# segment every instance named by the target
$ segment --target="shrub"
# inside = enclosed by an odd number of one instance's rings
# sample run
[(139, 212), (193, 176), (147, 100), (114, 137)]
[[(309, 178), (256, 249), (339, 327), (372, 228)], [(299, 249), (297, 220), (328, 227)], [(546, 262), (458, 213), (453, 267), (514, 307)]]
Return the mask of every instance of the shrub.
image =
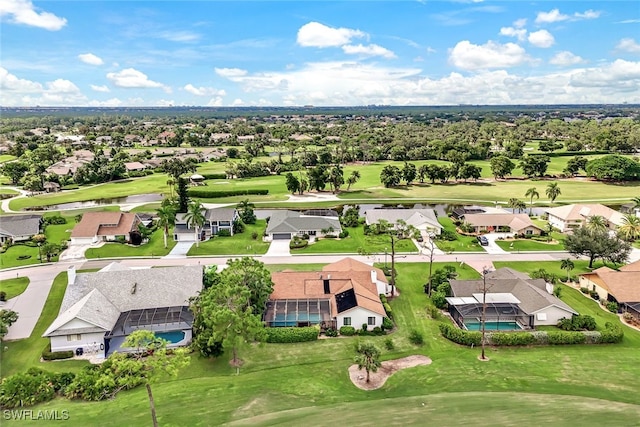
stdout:
[(394, 350), (395, 346), (394, 342), (392, 338), (388, 338), (384, 341), (384, 345), (386, 349), (390, 351), (393, 350)]
[(511, 333), (492, 333), (488, 334), (488, 340), (491, 344), (499, 346), (524, 346), (534, 344), (536, 341), (535, 337), (530, 333), (526, 332), (515, 332)]
[(354, 327), (352, 326), (343, 326), (339, 329), (340, 335), (347, 336), (352, 336), (356, 334), (356, 331)]
[(202, 176), (206, 179), (227, 179), (227, 175), (224, 173), (210, 173), (208, 174), (202, 174)]
[(596, 329), (596, 321), (592, 316), (588, 315), (578, 315), (573, 317), (573, 321), (576, 325), (579, 330), (583, 330), (592, 331)]
[(15, 258), (18, 260), (25, 260), (31, 258), (31, 255), (21, 255)]
[(548, 343), (552, 345), (557, 345), (580, 344), (585, 343), (586, 339), (585, 335), (580, 332), (554, 331), (548, 331), (547, 334), (548, 339)]
[(480, 332), (474, 331), (466, 331), (459, 328), (453, 325), (446, 323), (440, 323), (439, 328), (442, 335), (449, 340), (459, 344), (468, 346), (481, 344), (482, 336)]
[(243, 195), (267, 195), (270, 191), (267, 189), (254, 189), (232, 190), (209, 190), (201, 188), (189, 188), (187, 192), (189, 197), (208, 198), (218, 198), (234, 196)]
[(361, 330), (366, 332), (367, 330), (368, 332), (368, 327), (367, 323), (363, 323), (361, 327)]
[(372, 331), (374, 335), (382, 335), (384, 334), (384, 330), (381, 327), (377, 326), (375, 327), (374, 327)]
[(598, 301), (599, 299), (599, 294), (594, 290), (590, 290), (589, 293), (590, 297), (595, 300)]
[(617, 313), (618, 309), (618, 304), (614, 301), (608, 301), (605, 306), (607, 309), (608, 310), (613, 313)]
[[(92, 401), (96, 401), (108, 399), (114, 397), (119, 391), (132, 389), (142, 384), (144, 375), (141, 371), (142, 365), (132, 365), (129, 370), (123, 371), (117, 371), (111, 359), (112, 356), (100, 365), (94, 365), (86, 367), (78, 373), (70, 384), (65, 388), (64, 393), (66, 397), (74, 399), (82, 399)], [(122, 354), (117, 357), (128, 357), (126, 354)]]
[(409, 336), (409, 340), (412, 344), (420, 346), (424, 344), (424, 338), (422, 334), (418, 331), (414, 329), (410, 332)]
[(289, 245), (290, 249), (298, 249), (306, 247), (308, 245), (308, 241), (302, 239), (295, 235), (294, 239), (291, 240)]
[(446, 295), (444, 292), (438, 291), (434, 291), (436, 292), (432, 292), (431, 299), (436, 308), (442, 309), (446, 307), (447, 305), (446, 299)]
[(0, 385), (0, 407), (6, 409), (33, 405), (39, 403), (51, 400), (55, 397), (55, 387), (52, 381), (51, 375), (45, 371), (31, 367), (27, 372), (15, 374), (4, 379)]
[(586, 287), (581, 287), (580, 290), (583, 294), (589, 294), (589, 289)]
[(600, 338), (599, 343), (603, 344), (606, 343), (620, 343), (624, 336), (624, 331), (620, 325), (609, 322), (605, 322), (605, 330), (600, 332)]
[(442, 312), (436, 307), (432, 305), (427, 305), (427, 313), (428, 311), (430, 317), (435, 320), (442, 320), (443, 318)]
[(384, 319), (383, 317), (382, 328), (384, 330), (389, 330), (393, 329), (393, 323), (390, 318), (386, 317)]
[(349, 231), (345, 229), (343, 231), (339, 233), (338, 237), (341, 238), (345, 238), (349, 236)]
[(325, 332), (325, 336), (330, 337), (337, 337), (338, 335), (338, 331), (332, 328), (327, 328)]
[(56, 224), (54, 225), (66, 224), (67, 222), (66, 218), (65, 218), (60, 215), (53, 215), (44, 218), (44, 223), (48, 225), (49, 224)]
[(386, 314), (388, 318), (393, 319), (393, 311), (389, 303), (386, 302), (382, 304), (385, 310)]
[(5, 291), (0, 291), (0, 301), (4, 302), (5, 300), (6, 302), (6, 295), (7, 295)]
[(257, 240), (258, 236), (259, 236), (258, 232), (254, 231), (253, 231), (251, 235), (252, 239), (253, 240)]
[[(623, 320), (628, 323), (632, 323), (634, 321), (634, 317), (631, 313), (627, 312), (624, 312), (622, 316)], [(0, 301), (2, 301), (1, 296), (1, 292), (0, 295)]]
[(457, 239), (457, 235), (454, 231), (444, 229), (446, 230), (442, 230), (441, 234), (438, 237), (439, 239), (449, 241), (454, 241)]
[(45, 360), (49, 361), (56, 360), (60, 360), (72, 358), (74, 356), (74, 352), (70, 350), (68, 351), (59, 351), (55, 352), (45, 351), (42, 354), (42, 358)]
[[(226, 229), (219, 229), (217, 233), (217, 236), (222, 237), (230, 237), (231, 235), (231, 234), (230, 230)], [(239, 231), (240, 233), (242, 232), (240, 231)]]
[(319, 328), (315, 327), (273, 327), (271, 328), (266, 328), (267, 337), (265, 342), (272, 343), (287, 343), (304, 342), (317, 340), (319, 332)]

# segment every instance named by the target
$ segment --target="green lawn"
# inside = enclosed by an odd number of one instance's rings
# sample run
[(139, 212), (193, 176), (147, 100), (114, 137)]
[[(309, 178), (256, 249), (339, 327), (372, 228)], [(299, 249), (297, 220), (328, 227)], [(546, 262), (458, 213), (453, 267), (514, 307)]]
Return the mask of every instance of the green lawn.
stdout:
[(67, 285), (67, 273), (63, 272), (56, 276), (42, 313), (30, 337), (26, 339), (15, 341), (4, 341), (0, 350), (0, 364), (2, 368), (1, 376), (5, 377), (20, 371), (24, 371), (31, 367), (37, 367), (53, 371), (61, 371), (76, 370), (83, 366), (86, 366), (87, 362), (79, 361), (72, 361), (40, 363), (40, 355), (47, 345), (49, 340), (41, 336), (57, 316)]
[[(346, 228), (350, 234), (345, 238), (339, 239), (323, 238), (311, 244), (304, 248), (292, 250), (293, 254), (339, 253), (352, 254), (358, 254), (361, 248), (368, 253), (375, 254), (391, 253), (391, 248), (389, 236), (384, 235), (365, 235), (363, 225), (358, 227)], [(419, 251), (411, 239), (404, 239), (396, 242), (395, 247), (396, 253), (416, 253)]]
[[(194, 244), (188, 252), (187, 256), (214, 255), (234, 255), (238, 254), (259, 255), (266, 253), (270, 244), (261, 240), (266, 227), (266, 220), (257, 220), (255, 224), (245, 224), (245, 232), (226, 237), (222, 237), (216, 236), (209, 240), (204, 242), (200, 242), (199, 247)], [(252, 234), (257, 232), (257, 239), (253, 239)]]
[(26, 289), (30, 281), (28, 277), (19, 277), (10, 279), (0, 280), (0, 291), (6, 292), (6, 300), (13, 298), (23, 293)]
[[(508, 267), (529, 274), (536, 270), (543, 269), (555, 275), (562, 280), (566, 281), (568, 271), (560, 269), (561, 261), (518, 261), (514, 262), (498, 261), (494, 261), (493, 264), (496, 269), (504, 267)], [(580, 274), (592, 271), (588, 266), (589, 262), (585, 260), (578, 260), (572, 259), (575, 268), (570, 271), (571, 276), (575, 277)], [(595, 269), (605, 265), (600, 261), (595, 261), (593, 267)]]
[(12, 155), (5, 154), (1, 154), (3, 155), (0, 155), (0, 163), (3, 163), (16, 159), (16, 157)]
[(454, 252), (485, 252), (475, 237), (462, 235), (457, 233), (455, 225), (450, 217), (439, 216), (438, 220), (444, 229), (456, 233), (456, 240), (452, 241), (444, 240), (436, 240), (437, 247), (447, 253)]
[(551, 243), (529, 239), (503, 240), (496, 240), (497, 245), (504, 250), (509, 252), (532, 251), (561, 251), (565, 250), (564, 245), (564, 235), (556, 232), (551, 233), (552, 241)]
[(150, 241), (144, 244), (137, 246), (119, 243), (105, 243), (102, 247), (88, 249), (85, 253), (85, 257), (89, 259), (94, 258), (129, 257), (140, 256), (162, 256), (167, 255), (176, 244), (170, 233), (167, 240), (168, 247), (165, 250), (164, 243), (163, 230), (159, 228), (150, 236)]
[[(426, 420), (437, 425), (511, 426), (531, 422), (562, 426), (585, 425), (635, 425), (640, 416), (640, 366), (637, 362), (640, 345), (640, 333), (625, 327), (625, 338), (621, 344), (596, 346), (561, 346), (487, 349), (490, 362), (478, 362), (479, 349), (458, 346), (441, 337), (437, 325), (426, 313), (427, 298), (422, 289), (428, 267), (427, 263), (398, 263), (398, 285), (401, 295), (391, 302), (399, 329), (387, 337), (327, 339), (309, 343), (252, 345), (240, 349), (240, 356), (245, 362), (238, 376), (228, 364), (228, 355), (216, 360), (205, 360), (194, 355), (190, 366), (181, 373), (179, 379), (155, 383), (153, 390), (159, 421), (161, 425), (218, 425), (229, 423), (240, 425), (324, 425), (338, 423), (355, 426), (377, 424), (404, 425), (424, 425)], [(149, 424), (149, 410), (146, 389), (140, 387), (108, 401), (93, 403), (59, 399), (33, 409), (69, 410), (68, 425), (128, 425)], [(353, 360), (353, 345), (358, 341), (371, 341), (383, 349), (386, 338), (391, 338), (396, 346), (392, 351), (382, 350), (382, 359), (387, 360), (414, 354), (425, 354), (433, 360), (432, 365), (413, 368), (395, 373), (380, 390), (365, 392), (351, 385), (346, 373)], [(574, 290), (563, 291), (563, 299), (585, 314), (594, 315), (599, 324), (613, 317)], [(425, 345), (414, 347), (407, 339), (409, 329), (416, 329), (425, 335)], [(41, 365), (50, 368), (75, 370), (79, 367), (66, 361)], [(467, 267), (459, 271), (461, 278), (478, 277), (478, 273)], [(34, 358), (24, 355), (23, 369), (34, 365)], [(607, 369), (594, 369), (594, 361)], [(10, 353), (18, 343), (11, 343)]]

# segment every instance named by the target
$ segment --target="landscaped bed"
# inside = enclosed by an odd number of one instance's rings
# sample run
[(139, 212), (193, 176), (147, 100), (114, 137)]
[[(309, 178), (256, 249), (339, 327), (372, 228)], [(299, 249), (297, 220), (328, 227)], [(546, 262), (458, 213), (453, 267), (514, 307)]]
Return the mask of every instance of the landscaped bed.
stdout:
[(162, 256), (167, 255), (176, 244), (171, 235), (169, 235), (167, 240), (168, 246), (166, 249), (164, 248), (163, 231), (160, 227), (151, 234), (150, 241), (138, 246), (114, 242), (112, 243), (105, 243), (102, 247), (88, 249), (85, 253), (85, 257), (90, 259), (95, 258), (127, 257), (138, 256)]
[(381, 365), (376, 372), (370, 372), (369, 377), (369, 382), (366, 381), (366, 371), (359, 369), (357, 364), (351, 365), (348, 370), (351, 382), (357, 387), (364, 390), (372, 390), (377, 389), (383, 386), (389, 377), (397, 371), (418, 366), (430, 365), (432, 362), (430, 358), (422, 355), (414, 355), (398, 359), (390, 360), (381, 362)]
[(504, 250), (509, 252), (530, 251), (565, 251), (563, 235), (559, 233), (552, 233), (550, 240), (548, 242), (545, 237), (531, 238), (516, 238), (496, 239), (495, 241), (498, 246)]
[[(255, 255), (260, 255), (266, 253), (269, 246), (269, 242), (263, 242), (262, 237), (266, 227), (266, 221), (261, 219), (254, 224), (245, 224), (245, 230), (241, 233), (237, 233), (232, 236), (213, 236), (210, 240), (199, 243), (199, 247), (193, 244), (187, 254), (189, 256), (216, 255), (234, 255), (238, 254)], [(257, 238), (254, 239), (254, 233)]]

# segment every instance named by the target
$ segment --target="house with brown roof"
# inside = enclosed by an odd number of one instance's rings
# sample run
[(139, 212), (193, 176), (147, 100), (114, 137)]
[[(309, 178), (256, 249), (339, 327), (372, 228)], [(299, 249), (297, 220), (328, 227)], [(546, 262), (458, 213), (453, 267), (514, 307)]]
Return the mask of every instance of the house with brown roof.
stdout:
[(599, 300), (618, 302), (620, 312), (629, 312), (640, 320), (640, 260), (621, 267), (618, 271), (605, 266), (599, 268), (589, 273), (584, 273), (579, 276), (580, 287), (597, 292)]
[(125, 162), (124, 165), (127, 172), (138, 171), (142, 171), (146, 169), (146, 166), (140, 162), (136, 161), (134, 162)]
[(114, 212), (85, 212), (78, 224), (73, 229), (71, 235), (71, 244), (90, 244), (102, 241), (115, 241), (119, 238), (123, 238), (128, 241), (130, 240), (130, 233), (136, 230), (140, 220), (136, 213)]
[(464, 217), (465, 222), (472, 226), (475, 233), (490, 232), (507, 232), (517, 234), (527, 234), (525, 235), (541, 234), (542, 229), (533, 223), (527, 214), (501, 213), (481, 213), (477, 214), (465, 214)]
[(623, 223), (623, 214), (608, 207), (601, 204), (571, 204), (547, 209), (548, 220), (551, 225), (563, 232), (580, 227), (592, 216), (601, 216), (606, 220), (608, 229), (614, 230)]
[(324, 328), (339, 328), (343, 326), (352, 326), (358, 330), (365, 325), (370, 330), (381, 325), (386, 314), (378, 293), (378, 281), (385, 276), (379, 270), (361, 263), (348, 258), (336, 263), (325, 266), (322, 271), (287, 271), (272, 273), (274, 289), (269, 299), (263, 320), (269, 327), (296, 327), (318, 325)]

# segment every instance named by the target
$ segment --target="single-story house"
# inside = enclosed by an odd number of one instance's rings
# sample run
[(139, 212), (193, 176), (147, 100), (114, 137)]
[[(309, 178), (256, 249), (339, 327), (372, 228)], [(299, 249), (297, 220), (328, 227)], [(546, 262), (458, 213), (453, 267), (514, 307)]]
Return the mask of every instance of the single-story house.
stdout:
[(551, 225), (562, 232), (581, 227), (587, 220), (590, 216), (602, 216), (607, 222), (607, 226), (612, 230), (623, 224), (623, 214), (608, 207), (601, 204), (572, 204), (553, 208), (550, 208), (545, 211), (548, 215), (548, 220)]
[(61, 188), (60, 184), (56, 182), (52, 182), (48, 181), (49, 182), (45, 182), (43, 187), (46, 193), (52, 193), (59, 192)]
[[(486, 274), (485, 278), (487, 291), (486, 296), (487, 309), (485, 319), (492, 329), (528, 329), (543, 325), (556, 325), (561, 318), (570, 318), (578, 313), (560, 299), (553, 295), (553, 285), (546, 283), (544, 279), (532, 279), (527, 275), (508, 268), (501, 268)], [(469, 329), (477, 329), (481, 319), (484, 283), (482, 279), (476, 280), (450, 280), (452, 296), (447, 298), (450, 313), (454, 319), (461, 327)]]
[(309, 215), (297, 211), (285, 210), (276, 210), (271, 216), (266, 231), (267, 236), (265, 240), (269, 241), (274, 240), (290, 240), (294, 235), (302, 236), (306, 234), (310, 236), (323, 236), (327, 234), (337, 235), (342, 232), (342, 228), (339, 219), (333, 216)]
[(142, 171), (146, 170), (146, 165), (140, 162), (136, 161), (134, 162), (125, 162), (124, 165), (127, 172)]
[(322, 271), (287, 271), (272, 273), (274, 288), (267, 305), (263, 320), (270, 327), (300, 326), (319, 325), (323, 328), (339, 328), (343, 326), (352, 326), (359, 329), (366, 325), (368, 330), (381, 326), (386, 314), (378, 293), (377, 280), (377, 271), (368, 265), (366, 270), (346, 270), (351, 261), (341, 262), (334, 268), (333, 264), (325, 266)]
[(15, 242), (30, 240), (34, 235), (39, 234), (42, 227), (43, 218), (42, 215), (30, 214), (25, 215), (8, 215), (0, 217), (0, 243), (4, 243), (8, 240)]
[(450, 216), (455, 220), (464, 220), (466, 214), (481, 214), (490, 213), (494, 214), (501, 213), (511, 213), (504, 209), (498, 207), (480, 206), (473, 205), (469, 206), (465, 206), (454, 208)]
[(339, 261), (327, 265), (323, 267), (323, 272), (329, 273), (334, 272), (369, 272), (371, 277), (371, 282), (376, 285), (376, 291), (378, 295), (383, 294), (388, 296), (391, 292), (391, 287), (384, 273), (381, 269), (363, 262), (358, 261), (350, 257), (346, 257)]
[[(231, 235), (233, 235), (233, 222), (239, 219), (238, 211), (234, 208), (215, 208), (213, 209), (207, 209), (203, 211), (205, 218), (205, 223), (201, 230), (200, 240), (206, 240), (215, 235), (222, 230), (228, 230)], [(176, 216), (174, 231), (174, 241), (195, 241), (195, 228), (186, 222), (187, 213), (178, 213)]]
[(77, 225), (73, 229), (71, 235), (71, 244), (91, 244), (100, 241), (115, 241), (120, 237), (130, 241), (130, 233), (136, 230), (140, 220), (137, 214), (124, 212), (85, 212)]
[(640, 320), (640, 261), (636, 261), (622, 267), (617, 271), (605, 266), (599, 268), (589, 273), (584, 273), (579, 276), (580, 287), (597, 292), (599, 299), (618, 303), (620, 311), (630, 313)]
[(370, 209), (365, 212), (366, 224), (371, 225), (379, 222), (385, 220), (394, 225), (399, 220), (403, 220), (409, 225), (416, 227), (422, 234), (428, 235), (432, 233), (436, 235), (440, 234), (442, 230), (442, 226), (438, 222), (434, 209)]
[(188, 345), (192, 338), (193, 315), (189, 310), (189, 299), (202, 291), (202, 266), (182, 266), (178, 267), (133, 269), (118, 263), (112, 263), (96, 273), (76, 273), (74, 265), (68, 268), (68, 283), (58, 316), (42, 336), (50, 339), (52, 351), (77, 351), (81, 348), (84, 353), (95, 353), (105, 357), (117, 350), (126, 351), (121, 345), (129, 334), (138, 329), (152, 330), (160, 337), (169, 340), (169, 347)]
[(543, 230), (532, 222), (527, 214), (501, 213), (484, 213), (482, 214), (465, 214), (464, 221), (473, 227), (475, 233), (488, 232), (506, 232), (518, 234), (540, 234)]

